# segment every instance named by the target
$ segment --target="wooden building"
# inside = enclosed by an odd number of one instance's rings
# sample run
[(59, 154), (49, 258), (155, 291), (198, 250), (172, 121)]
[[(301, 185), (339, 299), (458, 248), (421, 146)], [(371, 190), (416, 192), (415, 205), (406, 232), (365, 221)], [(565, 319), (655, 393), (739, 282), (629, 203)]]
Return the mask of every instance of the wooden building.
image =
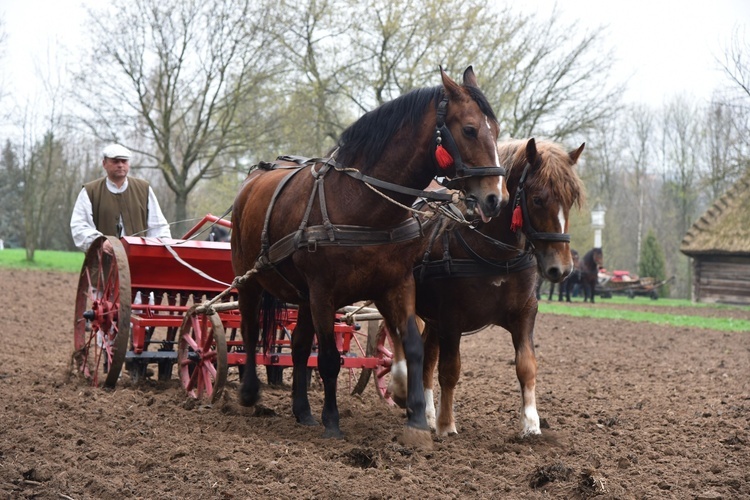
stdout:
[(750, 171), (748, 171), (695, 222), (683, 238), (680, 249), (683, 253), (692, 258), (693, 270), (692, 299), (697, 302), (750, 305)]

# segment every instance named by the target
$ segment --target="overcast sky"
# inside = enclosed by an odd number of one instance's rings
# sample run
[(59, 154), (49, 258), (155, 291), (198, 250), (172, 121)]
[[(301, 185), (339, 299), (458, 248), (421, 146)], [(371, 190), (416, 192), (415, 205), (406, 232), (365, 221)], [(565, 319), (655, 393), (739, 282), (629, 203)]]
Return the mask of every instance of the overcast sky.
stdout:
[[(719, 0), (703, 1), (669, 0), (489, 0), (540, 14), (544, 18), (549, 17), (555, 7), (565, 21), (578, 20), (583, 29), (607, 25), (607, 39), (615, 48), (618, 60), (616, 78), (629, 81), (626, 100), (659, 106), (677, 93), (708, 101), (715, 89), (727, 81), (717, 68), (716, 57), (722, 54), (734, 30), (744, 28), (750, 20), (750, 0)], [(45, 64), (47, 52), (58, 53), (71, 64), (76, 59), (70, 56), (82, 42), (82, 24), (85, 18), (82, 0), (0, 0), (0, 12), (5, 21), (5, 30), (8, 36), (1, 76), (4, 87), (16, 96), (36, 89), (38, 66)], [(105, 5), (108, 0), (86, 0), (89, 5)], [(112, 20), (113, 30), (117, 25), (116, 20)]]
[(631, 102), (643, 102), (657, 107), (677, 94), (708, 101), (716, 88), (727, 83), (727, 79), (718, 68), (716, 58), (722, 56), (736, 29), (744, 30), (750, 20), (750, 0), (716, 0), (706, 1), (668, 0), (524, 0), (523, 4), (543, 15), (549, 15), (555, 6), (564, 20), (577, 20), (584, 29), (602, 25), (607, 26), (607, 39), (615, 49), (618, 60), (616, 64), (617, 76), (629, 82), (626, 99)]

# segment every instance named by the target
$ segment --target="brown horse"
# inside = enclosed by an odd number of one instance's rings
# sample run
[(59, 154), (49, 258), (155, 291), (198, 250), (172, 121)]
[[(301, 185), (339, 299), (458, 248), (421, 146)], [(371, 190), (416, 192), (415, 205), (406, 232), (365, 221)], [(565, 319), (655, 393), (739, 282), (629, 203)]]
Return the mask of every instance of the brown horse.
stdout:
[[(533, 337), (537, 306), (535, 291), (537, 272), (550, 281), (561, 282), (573, 268), (567, 231), (569, 210), (576, 203), (581, 206), (584, 186), (573, 168), (585, 145), (569, 153), (556, 143), (531, 139), (510, 141), (499, 146), (501, 160), (508, 169), (508, 190), (515, 195), (515, 202), (503, 209), (498, 217), (474, 230), (464, 227), (429, 228), (434, 236), (430, 253), (415, 269), (417, 284), (417, 312), (425, 322), (425, 349), (424, 380), (429, 424), (441, 435), (457, 433), (453, 412), (454, 390), (460, 375), (460, 341), (463, 333), (476, 331), (490, 325), (499, 325), (511, 333), (516, 354), (515, 363), (522, 396), (522, 435), (541, 433), (535, 398), (536, 363)], [(392, 374), (394, 400), (399, 401), (403, 398), (402, 368), (396, 360)], [(436, 418), (433, 401), (434, 369), (437, 364), (441, 391), (439, 410)], [(397, 361), (403, 356), (395, 349)]]
[(580, 261), (580, 281), (584, 296), (584, 302), (589, 300), (593, 304), (595, 301), (596, 285), (598, 281), (598, 275), (599, 269), (603, 267), (603, 253), (602, 249), (597, 247), (588, 251)]
[[(333, 334), (335, 310), (357, 301), (371, 299), (403, 346), (409, 371), (408, 422), (403, 438), (420, 445), (431, 445), (425, 410), (422, 380), (423, 346), (416, 323), (413, 263), (425, 247), (420, 224), (410, 215), (409, 206), (419, 196), (435, 197), (422, 191), (436, 175), (450, 177), (463, 192), (466, 205), (485, 220), (497, 215), (509, 198), (496, 150), (498, 125), (491, 107), (479, 88), (471, 66), (463, 74), (463, 86), (456, 83), (441, 70), (442, 86), (414, 90), (369, 112), (344, 131), (330, 158), (294, 162), (280, 161), (252, 171), (238, 194), (233, 209), (232, 256), (239, 296), (245, 352), (255, 353), (261, 327), (258, 317), (275, 318), (264, 290), (280, 301), (299, 304), (298, 321), (292, 337), (293, 367), (292, 408), (297, 421), (304, 425), (318, 425), (312, 415), (307, 393), (307, 364), (315, 333), (318, 340), (318, 367), (324, 388), (322, 419), (327, 437), (341, 437), (335, 385), (341, 362)], [(240, 393), (240, 403), (252, 406), (260, 396), (254, 356), (248, 356)]]

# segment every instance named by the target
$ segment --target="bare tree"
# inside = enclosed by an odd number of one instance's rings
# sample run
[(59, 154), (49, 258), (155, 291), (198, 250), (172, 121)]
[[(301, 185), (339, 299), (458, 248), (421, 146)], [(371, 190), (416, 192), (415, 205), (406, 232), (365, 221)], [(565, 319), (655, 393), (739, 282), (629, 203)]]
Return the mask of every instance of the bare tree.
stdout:
[(701, 174), (702, 185), (706, 187), (708, 192), (708, 201), (716, 199), (725, 192), (750, 165), (750, 160), (745, 132), (747, 118), (739, 107), (727, 105), (718, 101), (713, 101), (706, 111), (706, 159)]
[(278, 117), (280, 137), (274, 138), (280, 148), (313, 155), (321, 154), (334, 144), (342, 130), (357, 117), (345, 97), (349, 91), (350, 84), (341, 80), (340, 75), (357, 62), (347, 41), (354, 22), (347, 0), (314, 0), (298, 1), (282, 0), (281, 5), (285, 20), (292, 20), (284, 23), (284, 34), (278, 36), (287, 65), (281, 85), (277, 87), (277, 92), (286, 96), (286, 104)]
[[(7, 34), (5, 30), (5, 19), (0, 16), (0, 61), (4, 60), (5, 52), (5, 47), (7, 40)], [(4, 75), (0, 77), (0, 101), (5, 97), (6, 91), (5, 89), (6, 83), (3, 79)]]
[(730, 43), (724, 53), (723, 58), (718, 61), (724, 72), (737, 90), (741, 92), (745, 98), (750, 98), (750, 45), (745, 40), (745, 35), (744, 31), (737, 28), (734, 32)]
[(509, 9), (497, 10), (481, 0), (368, 0), (364, 3), (347, 0), (309, 1), (287, 11), (294, 15), (289, 31), (293, 34), (287, 45), (291, 60), (301, 67), (309, 86), (301, 87), (311, 102), (319, 103), (316, 122), (330, 138), (341, 129), (341, 116), (349, 118), (352, 114), (342, 113), (342, 96), (360, 114), (415, 88), (434, 82), (438, 64), (453, 72), (461, 72), (470, 64), (476, 68), (480, 85), (494, 107), (505, 133), (512, 136), (543, 135), (561, 140), (574, 134), (582, 135), (597, 123), (613, 118), (618, 111), (617, 100), (623, 88), (606, 84), (613, 61), (610, 51), (605, 48), (602, 29), (586, 33), (558, 22), (554, 12), (548, 21), (515, 12)]
[[(146, 161), (134, 167), (159, 169), (170, 189), (174, 192), (176, 220), (186, 220), (188, 196), (201, 180), (220, 176), (227, 164), (252, 154), (255, 144), (273, 132), (272, 109), (275, 104), (268, 86), (280, 66), (275, 37), (265, 27), (274, 23), (272, 1), (192, 0), (136, 0), (112, 6), (103, 12), (90, 11), (90, 54), (77, 77), (76, 90), (79, 102), (89, 111), (83, 122), (93, 134), (102, 140), (122, 142), (143, 155)], [(111, 19), (118, 19), (117, 29), (112, 29)]]
[(612, 121), (620, 111), (619, 99), (624, 89), (623, 83), (610, 83), (612, 66), (616, 60), (612, 49), (607, 47), (605, 39), (606, 28), (599, 28), (589, 31), (580, 29), (576, 23), (566, 25), (559, 21), (557, 12), (553, 11), (547, 20), (527, 16), (514, 21), (505, 17), (502, 22), (513, 27), (508, 33), (506, 42), (498, 45), (493, 57), (487, 64), (495, 69), (482, 80), (483, 90), (498, 103), (497, 110), (503, 130), (512, 137), (526, 137), (540, 134), (560, 141), (572, 136), (584, 137), (601, 123)]
[(644, 233), (646, 198), (654, 154), (654, 144), (656, 140), (655, 118), (651, 109), (644, 105), (635, 105), (628, 110), (625, 138), (627, 143), (626, 150), (631, 161), (632, 170), (630, 191), (634, 196), (637, 215), (636, 232), (636, 262), (635, 269), (640, 269), (640, 258)]

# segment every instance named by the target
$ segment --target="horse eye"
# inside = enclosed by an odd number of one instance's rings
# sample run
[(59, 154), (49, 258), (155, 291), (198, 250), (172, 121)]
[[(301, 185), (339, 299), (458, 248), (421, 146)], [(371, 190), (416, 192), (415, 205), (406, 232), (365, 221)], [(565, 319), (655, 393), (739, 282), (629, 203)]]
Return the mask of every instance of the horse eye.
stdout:
[(539, 197), (533, 197), (533, 201), (535, 205), (540, 207), (543, 206), (543, 202), (541, 198)]
[(476, 138), (477, 136), (477, 129), (471, 126), (467, 126), (463, 127), (463, 132), (467, 137)]

